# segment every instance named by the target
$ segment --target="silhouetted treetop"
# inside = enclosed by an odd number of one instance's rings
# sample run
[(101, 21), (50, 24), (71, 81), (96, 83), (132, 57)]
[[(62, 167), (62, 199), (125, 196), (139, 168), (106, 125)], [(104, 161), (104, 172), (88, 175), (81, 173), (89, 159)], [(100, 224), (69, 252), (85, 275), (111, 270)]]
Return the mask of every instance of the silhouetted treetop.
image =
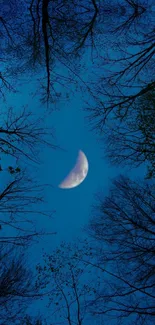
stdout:
[(155, 295), (154, 277), (155, 265), (154, 261), (155, 253), (154, 247), (155, 235), (155, 206), (154, 202), (155, 196), (155, 187), (153, 183), (147, 183), (140, 180), (134, 181), (122, 175), (113, 181), (113, 185), (107, 197), (100, 193), (96, 197), (96, 202), (93, 207), (91, 220), (87, 229), (89, 235), (97, 241), (99, 248), (97, 259), (96, 267), (102, 270), (109, 275), (109, 279), (103, 281), (94, 301), (91, 306), (92, 312), (97, 315), (99, 314), (108, 315), (121, 322), (130, 320), (130, 316), (133, 315), (132, 322), (135, 324), (150, 324), (153, 320), (155, 313), (154, 305)]

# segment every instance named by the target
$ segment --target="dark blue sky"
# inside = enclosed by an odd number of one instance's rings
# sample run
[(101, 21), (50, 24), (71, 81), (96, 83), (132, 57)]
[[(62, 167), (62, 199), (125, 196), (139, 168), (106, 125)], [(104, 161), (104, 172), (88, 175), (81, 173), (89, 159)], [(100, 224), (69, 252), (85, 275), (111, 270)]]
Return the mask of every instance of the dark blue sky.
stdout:
[[(22, 68), (24, 72), (20, 77), (17, 63), (17, 75), (14, 71), (13, 82), (17, 91), (16, 93), (11, 92), (6, 95), (6, 101), (1, 109), (5, 115), (10, 105), (16, 114), (25, 106), (27, 111), (34, 113), (34, 117), (43, 119), (42, 126), (52, 131), (55, 137), (48, 135), (48, 141), (61, 147), (54, 150), (51, 147), (40, 145), (40, 164), (36, 165), (26, 159), (24, 163), (19, 159), (18, 163), (21, 168), (26, 165), (30, 178), (38, 180), (38, 184), (44, 184), (42, 193), (45, 201), (41, 210), (52, 214), (52, 218), (39, 214), (34, 216), (38, 232), (43, 229), (45, 233), (55, 233), (48, 236), (39, 237), (39, 241), (29, 246), (27, 250), (27, 266), (34, 270), (37, 263), (43, 263), (43, 251), (52, 255), (55, 249), (64, 241), (74, 243), (78, 238), (82, 239), (88, 236), (84, 230), (89, 222), (92, 206), (95, 202), (95, 193), (102, 191), (102, 198), (107, 196), (112, 184), (112, 180), (121, 173), (136, 180), (137, 176), (143, 180), (146, 173), (145, 165), (133, 169), (118, 167), (113, 167), (105, 157), (104, 131), (101, 137), (92, 130), (88, 120), (89, 113), (85, 106), (92, 108), (95, 101), (97, 115), (107, 101), (102, 92), (114, 94), (111, 99), (117, 97), (117, 86), (120, 86), (121, 94), (128, 94), (137, 93), (136, 82), (131, 88), (127, 78), (132, 79), (133, 72), (132, 68), (123, 73), (117, 85), (113, 88), (112, 79), (108, 82), (108, 75), (119, 70), (120, 63), (118, 59), (122, 55), (130, 62), (129, 54), (137, 54), (137, 46), (133, 47), (134, 37), (140, 40), (141, 36), (139, 32), (132, 29), (128, 36), (108, 31), (115, 26), (115, 15), (119, 22), (118, 7), (122, 10), (120, 22), (130, 16), (130, 11), (135, 13), (132, 25), (137, 18), (136, 5), (137, 1), (113, 1), (111, 14), (104, 14), (110, 7), (110, 2), (104, 4), (102, 9), (102, 1), (98, 3), (100, 14), (92, 29), (91, 37), (94, 42), (89, 49), (89, 40), (85, 39), (83, 44), (79, 51), (81, 58), (77, 57), (77, 62), (72, 56), (73, 64), (63, 54), (55, 49), (50, 53), (52, 64), (48, 71), (47, 44), (41, 44), (38, 67), (43, 58), (45, 65), (36, 77), (37, 66), (34, 72), (26, 62)], [(87, 178), (78, 186), (71, 189), (62, 189), (58, 186), (64, 179), (75, 165), (79, 150), (84, 152), (88, 160), (89, 168)], [(40, 85), (37, 80), (44, 82), (48, 74), (51, 74), (51, 82), (54, 89), (64, 96), (56, 104), (49, 103), (48, 107), (40, 101), (42, 95)], [(51, 316), (52, 309), (45, 307), (46, 303), (46, 299), (36, 301), (27, 308), (31, 315), (35, 315), (39, 312), (48, 322)], [(1, 187), (6, 185), (6, 181), (13, 176), (8, 173), (7, 167), (13, 164), (14, 159), (5, 155), (2, 160)], [(106, 278), (106, 258), (103, 262), (105, 269), (100, 270), (93, 268), (92, 285), (97, 285), (96, 274), (102, 272), (101, 285), (103, 292), (108, 286), (106, 281), (109, 277), (109, 273)], [(105, 315), (102, 315), (103, 319), (99, 322), (99, 318), (93, 319), (92, 325), (111, 325), (111, 320), (105, 321)], [(31, 50), (35, 52), (35, 46), (25, 45), (29, 52), (22, 53), (26, 57), (26, 61), (31, 62)], [(86, 270), (80, 284), (91, 281), (91, 277)], [(10, 227), (2, 227), (1, 234), (5, 236), (11, 235)], [(138, 83), (145, 80), (147, 73), (142, 67), (142, 75), (138, 75)], [(132, 316), (122, 322), (127, 325), (132, 320)], [(62, 82), (62, 86), (54, 81), (54, 77)], [(69, 36), (66, 42), (72, 42), (73, 35)], [(153, 0), (150, 0), (150, 5), (154, 11)], [(88, 90), (88, 85), (93, 91), (93, 96)], [(61, 254), (57, 254), (58, 263), (61, 258)], [(85, 22), (90, 13), (87, 9)], [(94, 247), (101, 244), (95, 240)], [(90, 321), (85, 321), (84, 325), (90, 325)], [(61, 32), (58, 27), (58, 40)], [(61, 10), (58, 5), (58, 10), (63, 17)], [(54, 275), (50, 281), (54, 284)], [(39, 203), (35, 210), (40, 210)], [(69, 66), (70, 70), (65, 68), (65, 64)], [(60, 262), (60, 273), (63, 268)], [(31, 40), (30, 34), (26, 42)], [(140, 23), (142, 13), (138, 18)], [(25, 224), (24, 217), (21, 223)], [(65, 268), (67, 268), (67, 255)], [(117, 282), (115, 290), (117, 295)], [(102, 251), (106, 251), (105, 245)], [(52, 325), (52, 321), (46, 325)], [(127, 6), (132, 8), (126, 10)], [(135, 59), (133, 55), (131, 61)], [(0, 116), (1, 121), (4, 116)], [(52, 41), (54, 47), (55, 41)], [(42, 53), (45, 47), (46, 51)], [(62, 59), (64, 64), (60, 63)], [(66, 77), (69, 77), (72, 83)]]
[[(52, 103), (47, 112), (45, 107), (39, 101), (38, 97), (32, 97), (30, 93), (35, 92), (35, 83), (19, 86), (20, 93), (8, 95), (7, 101), (7, 105), (14, 105), (18, 111), (23, 105), (28, 105), (27, 109), (32, 110), (36, 116), (46, 116), (44, 123), (49, 128), (54, 129), (56, 140), (49, 137), (49, 142), (55, 141), (62, 149), (53, 150), (48, 147), (42, 148), (40, 156), (42, 162), (35, 172), (34, 176), (38, 178), (39, 183), (46, 184), (51, 184), (52, 188), (45, 187), (44, 190), (46, 204), (44, 209), (51, 211), (55, 210), (52, 220), (42, 216), (38, 216), (37, 225), (49, 232), (57, 232), (57, 234), (49, 237), (45, 237), (38, 245), (34, 245), (31, 249), (31, 254), (34, 263), (39, 258), (43, 246), (48, 252), (63, 240), (69, 241), (74, 239), (78, 236), (83, 236), (83, 226), (88, 222), (91, 211), (91, 206), (93, 202), (94, 195), (97, 191), (102, 190), (106, 196), (110, 187), (112, 178), (125, 171), (126, 174), (126, 169), (111, 167), (107, 160), (103, 158), (104, 154), (104, 150), (103, 143), (98, 141), (98, 136), (90, 130), (90, 126), (85, 119), (88, 114), (83, 110), (83, 102), (79, 92), (75, 93), (68, 101), (61, 101), (57, 106), (59, 109), (53, 111)], [(86, 179), (79, 186), (72, 189), (62, 189), (58, 188), (58, 184), (62, 181), (75, 164), (78, 153), (80, 149), (86, 154), (89, 164), (89, 170)], [(132, 177), (144, 175), (144, 167), (132, 170), (130, 173)], [(29, 166), (30, 173), (33, 175), (33, 169)]]
[[(27, 109), (35, 113), (36, 117), (45, 117), (44, 125), (48, 128), (54, 129), (55, 140), (50, 136), (48, 142), (56, 142), (62, 149), (53, 150), (48, 147), (41, 148), (40, 158), (42, 162), (35, 171), (31, 166), (31, 162), (28, 168), (31, 176), (37, 177), (39, 183), (46, 184), (52, 184), (51, 188), (45, 186), (44, 191), (45, 202), (44, 206), (45, 210), (55, 211), (51, 220), (47, 217), (38, 215), (37, 220), (38, 227), (43, 228), (48, 232), (55, 232), (58, 234), (44, 237), (37, 244), (33, 244), (28, 250), (29, 254), (29, 264), (33, 267), (38, 262), (42, 260), (42, 249), (48, 253), (52, 254), (52, 250), (63, 241), (72, 241), (79, 237), (81, 238), (87, 235), (83, 231), (83, 227), (88, 223), (91, 212), (91, 206), (94, 201), (94, 197), (95, 193), (101, 190), (106, 196), (111, 185), (111, 180), (120, 173), (128, 173), (126, 168), (113, 168), (104, 157), (104, 144), (98, 141), (99, 136), (90, 130), (90, 126), (86, 120), (87, 113), (83, 110), (84, 103), (80, 92), (76, 92), (70, 96), (70, 100), (61, 101), (57, 105), (57, 110), (53, 110), (52, 104), (47, 108), (41, 104), (38, 96), (31, 95), (36, 89), (35, 80), (31, 82), (19, 87), (20, 92), (15, 94), (9, 94), (7, 100), (7, 106), (11, 105), (16, 108), (17, 112), (23, 105), (27, 105)], [(75, 164), (79, 150), (81, 150), (86, 154), (89, 165), (89, 169), (88, 174), (84, 182), (77, 187), (67, 190), (58, 188), (58, 184), (62, 181)], [(144, 167), (134, 169), (127, 174), (134, 178), (138, 176), (143, 178), (144, 174)], [(42, 301), (33, 304), (30, 308), (30, 313), (34, 314), (38, 312), (38, 308), (43, 311), (43, 302)], [(6, 164), (10, 164), (7, 156)], [(98, 318), (96, 323), (99, 324)]]

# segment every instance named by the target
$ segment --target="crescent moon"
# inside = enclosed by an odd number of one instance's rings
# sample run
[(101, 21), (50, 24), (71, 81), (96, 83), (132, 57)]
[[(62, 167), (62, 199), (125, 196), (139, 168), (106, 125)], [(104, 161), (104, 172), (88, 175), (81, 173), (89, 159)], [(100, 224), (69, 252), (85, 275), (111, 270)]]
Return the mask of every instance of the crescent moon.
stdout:
[(66, 178), (59, 184), (59, 188), (64, 189), (68, 189), (73, 188), (77, 186), (83, 182), (86, 177), (88, 173), (88, 161), (86, 155), (80, 150), (78, 154), (77, 160), (76, 163), (74, 167), (70, 172)]

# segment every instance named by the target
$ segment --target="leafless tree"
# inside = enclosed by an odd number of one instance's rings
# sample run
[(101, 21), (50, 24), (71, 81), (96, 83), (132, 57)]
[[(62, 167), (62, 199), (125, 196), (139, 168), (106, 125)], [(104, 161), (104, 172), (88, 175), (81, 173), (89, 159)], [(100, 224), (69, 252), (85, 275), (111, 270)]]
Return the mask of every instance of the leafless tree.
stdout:
[[(143, 1), (124, 1), (123, 3), (127, 5), (124, 15), (120, 15), (123, 19), (123, 21), (119, 23), (118, 15), (115, 16), (115, 11), (111, 11), (113, 16), (115, 17), (113, 31), (109, 26), (109, 32), (105, 29), (108, 36), (105, 41), (105, 51), (103, 55), (101, 53), (96, 74), (97, 76), (96, 81), (93, 85), (94, 93), (94, 104), (87, 108), (90, 113), (90, 119), (97, 130), (103, 132), (105, 123), (109, 117), (115, 117), (121, 120), (126, 118), (128, 113), (129, 115), (135, 102), (141, 95), (148, 92), (154, 88), (154, 72), (155, 38), (153, 18), (154, 16), (150, 9), (150, 3), (146, 3)], [(113, 3), (111, 2), (108, 8), (112, 8)], [(120, 2), (118, 7), (122, 8)], [(145, 27), (149, 24), (149, 28)], [(128, 18), (125, 16), (129, 14)]]
[[(77, 246), (77, 244), (68, 244), (62, 243), (51, 255), (44, 253), (44, 264), (37, 264), (38, 277), (37, 286), (44, 289), (45, 287), (50, 288), (52, 287), (53, 291), (49, 295), (49, 301), (47, 307), (50, 308), (50, 313), (49, 317), (52, 317), (52, 324), (56, 324), (59, 322), (70, 325), (75, 325), (73, 324), (81, 325), (87, 323), (89, 316), (88, 310), (87, 308), (97, 286), (94, 289), (94, 282), (92, 283), (93, 274), (91, 272), (91, 268), (87, 264), (80, 261), (81, 256), (85, 255), (89, 251), (87, 247), (87, 252), (84, 251), (84, 245), (82, 248)], [(91, 322), (93, 324), (92, 319)]]
[[(59, 97), (60, 92), (58, 89), (60, 85), (65, 85), (72, 82), (74, 83), (75, 69), (72, 59), (78, 56), (85, 46), (94, 46), (94, 42), (95, 25), (98, 14), (98, 1), (90, 0), (86, 2), (82, 2), (78, 0), (72, 0), (69, 4), (64, 0), (54, 2), (50, 0), (34, 0), (24, 1), (20, 4), (15, 1), (9, 0), (6, 7), (5, 1), (2, 5), (2, 14), (0, 22), (2, 26), (3, 49), (3, 53), (7, 54), (11, 61), (11, 64), (3, 74), (3, 84), (7, 89), (9, 85), (4, 76), (10, 72), (14, 75), (27, 71), (27, 73), (42, 71), (45, 69), (46, 75), (43, 75), (40, 79), (43, 91), (45, 90), (47, 100), (51, 96), (55, 96)], [(71, 69), (69, 77), (57, 71), (63, 66), (64, 72), (66, 67), (68, 72)], [(11, 11), (16, 12), (10, 17)]]
[[(109, 317), (114, 317), (119, 323), (122, 319), (123, 324), (132, 319), (132, 323), (139, 324), (149, 324), (153, 321), (155, 314), (154, 302), (155, 298), (155, 289), (154, 285), (155, 279), (154, 275), (155, 268), (154, 259), (155, 253), (154, 249), (155, 231), (155, 207), (154, 203), (155, 195), (155, 187), (153, 183), (138, 181), (132, 181), (127, 177), (121, 176), (114, 180), (109, 196), (105, 198), (101, 195), (97, 195), (97, 201), (94, 205), (92, 217), (87, 230), (90, 236), (94, 238), (100, 247), (97, 260), (97, 263), (92, 262), (92, 264), (103, 271), (103, 281), (94, 301), (91, 304), (91, 309), (94, 315), (101, 314), (106, 315)], [(107, 275), (107, 279), (104, 279), (104, 275)]]
[(105, 151), (107, 156), (114, 165), (129, 165), (137, 167), (143, 163), (147, 165), (148, 170), (147, 173), (147, 177), (152, 178), (155, 176), (155, 91), (153, 90), (143, 95), (136, 99), (132, 106), (130, 113), (123, 122), (120, 122), (116, 119), (111, 121), (104, 129), (104, 141)]
[[(46, 211), (43, 207), (44, 202), (43, 195), (43, 188), (50, 185), (41, 185), (31, 178), (30, 178), (28, 169), (26, 170), (24, 165), (23, 158), (29, 159), (31, 162), (39, 163), (39, 150), (45, 145), (50, 147), (53, 149), (57, 147), (47, 140), (49, 136), (53, 136), (50, 129), (49, 131), (44, 127), (41, 119), (34, 119), (33, 115), (24, 108), (22, 111), (17, 114), (14, 113), (14, 109), (10, 108), (6, 114), (2, 114), (1, 118), (3, 122), (0, 128), (0, 140), (1, 164), (0, 173), (3, 180), (0, 187), (0, 223), (1, 227), (0, 242), (14, 243), (16, 245), (22, 245), (29, 244), (32, 239), (37, 239), (39, 235), (45, 234), (45, 231), (37, 229), (35, 217), (38, 215), (49, 217), (54, 213)], [(7, 154), (10, 166), (6, 166), (6, 162), (4, 158)]]
[(3, 114), (3, 123), (0, 128), (0, 150), (2, 154), (10, 155), (16, 158), (27, 158), (34, 162), (39, 163), (39, 150), (41, 150), (42, 146), (48, 146), (54, 149), (58, 147), (52, 143), (49, 137), (53, 137), (53, 132), (52, 128), (50, 129), (45, 128), (43, 122), (43, 118), (38, 118), (36, 119), (34, 114), (28, 111), (26, 107), (22, 108), (17, 114), (12, 106), (7, 110), (7, 114)]
[[(37, 216), (41, 215), (45, 218), (51, 218), (54, 212), (45, 210), (44, 205), (43, 188), (49, 186), (48, 184), (41, 185), (36, 182), (27, 176), (26, 170), (24, 170), (17, 172), (11, 169), (11, 174), (9, 178), (7, 183), (1, 187), (0, 192), (0, 220), (1, 230), (0, 243), (11, 243), (17, 245), (28, 245), (33, 239), (37, 239), (38, 237), (46, 234), (46, 231), (38, 228), (37, 223)], [(55, 232), (49, 233), (49, 235)]]
[(142, 1), (133, 0), (113, 1), (106, 0), (104, 3), (104, 11), (108, 14), (105, 18), (106, 23), (111, 21), (111, 23), (109, 27), (109, 32), (115, 33), (118, 32), (121, 34), (127, 33), (128, 30), (132, 29), (132, 31), (136, 31), (136, 26), (140, 24), (145, 24), (144, 20), (143, 22), (144, 15), (146, 15), (150, 8), (150, 7), (146, 2), (142, 0)]
[[(16, 57), (18, 51), (18, 56), (21, 66), (22, 53), (21, 49), (19, 45), (21, 41), (21, 36), (20, 34), (23, 28), (22, 19), (23, 15), (26, 5), (25, 1), (19, 2), (15, 0), (10, 0), (6, 2), (5, 0), (1, 0), (0, 26), (0, 36), (1, 40), (0, 49), (1, 54), (0, 57), (1, 66), (0, 77), (0, 94), (4, 100), (6, 97), (6, 90), (10, 92), (11, 91), (16, 92), (17, 77), (22, 72), (21, 68), (18, 75), (17, 70), (19, 70), (19, 61), (17, 65)], [(16, 52), (10, 57), (9, 51), (10, 46), (16, 48)]]
[(1, 304), (0, 313), (0, 324), (5, 325), (19, 324), (19, 320), (22, 323), (25, 313), (28, 307), (32, 302), (38, 298), (40, 298), (39, 291), (36, 290), (35, 283), (35, 278), (32, 272), (28, 267), (26, 261), (26, 254), (24, 257), (23, 251), (18, 249), (11, 245), (7, 244), (0, 244), (1, 249), (0, 250), (0, 306)]
[[(114, 66), (119, 61), (122, 67), (118, 72), (113, 75), (110, 68), (111, 74), (104, 80), (109, 86), (114, 85), (120, 81), (121, 88), (122, 79), (126, 79), (133, 71), (133, 76), (129, 79), (135, 79), (136, 75), (149, 63), (153, 62), (154, 48), (154, 33), (153, 24), (150, 18), (150, 5), (142, 1), (131, 0), (117, 1), (112, 1), (106, 0), (103, 4), (99, 1), (93, 0), (82, 1), (76, 0), (72, 0), (69, 4), (64, 0), (54, 2), (50, 0), (29, 0), (20, 2), (9, 0), (6, 7), (5, 1), (2, 6), (2, 13), (0, 22), (2, 27), (2, 34), (5, 58), (3, 54), (1, 61), (6, 60), (6, 53), (11, 60), (11, 65), (16, 67), (7, 69), (6, 74), (12, 73), (14, 76), (19, 73), (27, 71), (43, 72), (44, 69), (46, 73), (41, 76), (40, 80), (45, 97), (44, 100), (61, 96), (60, 86), (67, 86), (67, 83), (74, 83), (80, 69), (81, 62), (76, 66), (77, 59), (81, 57), (87, 49), (95, 50), (96, 56), (99, 56), (100, 66), (106, 64), (106, 52), (102, 58), (102, 47), (119, 47), (123, 44), (121, 51), (121, 57), (116, 60), (108, 57), (108, 61)], [(117, 34), (123, 31), (127, 32), (119, 40), (119, 44), (116, 44)], [(2, 72), (3, 86), (8, 88), (10, 85), (5, 77)], [(108, 94), (106, 90), (99, 88), (95, 89), (97, 92), (97, 97), (100, 92)], [(137, 50), (132, 53), (128, 51), (132, 45)], [(144, 27), (148, 26), (149, 20), (149, 29), (146, 33)], [(110, 46), (108, 41), (109, 34), (112, 41)], [(98, 83), (100, 85), (104, 78), (102, 77)], [(124, 50), (125, 46), (123, 42), (127, 43), (126, 50)], [(121, 96), (121, 89), (119, 89), (119, 96)], [(63, 74), (59, 72), (63, 68)], [(132, 35), (136, 35), (134, 40)], [(67, 68), (67, 74), (64, 73)], [(111, 105), (106, 108), (110, 109)]]
[(68, 3), (64, 0), (55, 2), (48, 0), (44, 0), (40, 1), (36, 0), (30, 0), (29, 3), (28, 14), (29, 28), (28, 26), (25, 42), (25, 46), (30, 54), (29, 57), (30, 59), (28, 64), (34, 67), (44, 67), (46, 74), (43, 76), (41, 84), (44, 95), (43, 100), (45, 101), (59, 97), (62, 93), (57, 90), (63, 85), (63, 89), (69, 82), (70, 86), (78, 83), (76, 81), (77, 77), (80, 64), (76, 69), (75, 60), (83, 54), (83, 49), (88, 46), (94, 46), (95, 41), (94, 40), (95, 24), (98, 16), (98, 3), (94, 0), (88, 0), (87, 2), (83, 2), (76, 0), (71, 1)]

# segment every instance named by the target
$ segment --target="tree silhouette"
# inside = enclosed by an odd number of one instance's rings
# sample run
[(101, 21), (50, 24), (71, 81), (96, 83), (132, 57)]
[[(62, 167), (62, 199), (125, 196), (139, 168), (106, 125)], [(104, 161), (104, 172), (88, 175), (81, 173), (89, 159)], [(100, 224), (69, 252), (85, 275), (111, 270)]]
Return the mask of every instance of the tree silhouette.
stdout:
[[(65, 324), (71, 325), (75, 324), (80, 325), (87, 323), (89, 316), (88, 308), (89, 302), (93, 296), (95, 289), (92, 284), (93, 273), (91, 275), (91, 267), (80, 261), (81, 257), (85, 255), (89, 257), (89, 249), (86, 244), (82, 248), (76, 244), (68, 244), (62, 243), (51, 255), (44, 253), (44, 264), (39, 263), (37, 266), (38, 276), (37, 286), (43, 289), (46, 287), (52, 288), (52, 290), (48, 297), (49, 301), (47, 307), (50, 308), (50, 316), (52, 316), (52, 324), (57, 324), (57, 322), (65, 322)], [(83, 249), (87, 247), (87, 252)]]
[(143, 19), (142, 15), (146, 12), (147, 8), (147, 7), (146, 3), (142, 1), (141, 3), (134, 0), (125, 0), (123, 4), (118, 3), (119, 11), (122, 11), (122, 15), (123, 13), (125, 14), (124, 21), (118, 26), (114, 29), (114, 32), (118, 32), (124, 33), (131, 28), (135, 30), (135, 27), (139, 24), (139, 20), (140, 20), (142, 16), (142, 20)]
[[(75, 73), (76, 68), (75, 61), (83, 52), (84, 48), (95, 46), (94, 43), (95, 24), (98, 16), (98, 3), (94, 0), (88, 0), (87, 2), (76, 0), (72, 0), (69, 4), (64, 0), (54, 2), (50, 0), (35, 0), (23, 1), (21, 5), (11, 0), (8, 1), (9, 11), (6, 7), (5, 2), (2, 6), (2, 14), (1, 18), (3, 45), (2, 49), (5, 56), (5, 60), (3, 55), (2, 60), (6, 61), (6, 54), (11, 61), (11, 65), (7, 64), (8, 68), (4, 70), (2, 75), (3, 87), (11, 89), (8, 79), (12, 73), (14, 77), (26, 71), (30, 75), (43, 72), (43, 74), (39, 79), (43, 95), (42, 99), (45, 101), (57, 99), (61, 94), (59, 90), (60, 86), (66, 87), (68, 82), (74, 84), (78, 73)], [(10, 17), (11, 11), (16, 12)], [(59, 69), (63, 70), (62, 74)], [(65, 71), (67, 68), (67, 74)], [(44, 74), (44, 69), (46, 74)]]
[(155, 297), (154, 276), (154, 271), (155, 267), (154, 262), (155, 219), (154, 218), (155, 208), (154, 204), (155, 192), (154, 184), (147, 183), (142, 181), (136, 182), (124, 176), (121, 176), (113, 181), (113, 186), (108, 197), (104, 198), (100, 195), (97, 198), (97, 202), (93, 209), (93, 214), (88, 228), (88, 232), (98, 243), (100, 248), (97, 260), (96, 267), (100, 269), (110, 277), (102, 281), (102, 285), (91, 305), (91, 309), (94, 314), (101, 314), (116, 318), (118, 321), (132, 317), (132, 322), (136, 324), (150, 324), (153, 320), (155, 315), (154, 302)]
[[(1, 64), (0, 79), (0, 94), (4, 100), (6, 97), (6, 91), (11, 92), (11, 91), (16, 92), (17, 79), (23, 71), (23, 64), (21, 64), (23, 55), (22, 47), (20, 46), (22, 43), (22, 36), (24, 31), (23, 26), (23, 22), (24, 12), (26, 8), (26, 4), (24, 0), (19, 3), (19, 2), (15, 0), (14, 1), (10, 0), (8, 1), (2, 0), (1, 3), (0, 26), (0, 36), (1, 40), (0, 49), (1, 53), (0, 60)], [(13, 47), (15, 49), (14, 53), (10, 52)], [(17, 57), (19, 60), (18, 62)]]
[[(7, 114), (1, 116), (2, 120), (0, 130), (1, 171), (2, 180), (4, 176), (5, 182), (1, 182), (0, 191), (0, 220), (1, 230), (0, 241), (4, 243), (13, 243), (16, 245), (23, 245), (30, 244), (31, 240), (36, 238), (46, 233), (42, 230), (37, 229), (35, 216), (40, 215), (49, 217), (54, 213), (46, 211), (43, 207), (44, 201), (42, 192), (44, 187), (49, 187), (48, 184), (41, 185), (29, 176), (30, 172), (24, 165), (24, 158), (36, 163), (40, 163), (39, 152), (43, 146), (48, 146), (53, 149), (57, 147), (49, 141), (48, 142), (49, 136), (52, 136), (51, 130), (46, 129), (43, 124), (43, 119), (34, 119), (34, 116), (24, 108), (17, 114), (15, 113), (12, 107), (7, 111)], [(9, 156), (9, 162), (10, 166), (6, 166), (5, 156)]]
[(53, 75), (53, 63), (57, 62), (63, 62), (67, 65), (68, 60), (82, 49), (85, 44), (89, 42), (88, 38), (93, 45), (93, 31), (95, 22), (98, 12), (98, 8), (95, 0), (88, 1), (82, 3), (78, 0), (74, 0), (68, 3), (65, 0), (53, 2), (49, 0), (44, 0), (40, 1), (36, 0), (31, 0), (29, 9), (30, 17), (32, 21), (31, 27), (32, 33), (28, 33), (29, 41), (29, 46), (31, 46), (32, 59), (34, 64), (40, 60), (45, 67), (47, 78), (47, 83), (46, 90), (48, 98), (50, 94), (50, 88), (53, 88), (53, 77), (56, 83), (59, 79), (59, 75)]
[(27, 266), (25, 257), (22, 251), (9, 244), (0, 244), (1, 249), (0, 250), (0, 302), (1, 306), (0, 315), (0, 324), (6, 325), (7, 324), (19, 324), (20, 320), (21, 324), (26, 310), (31, 303), (40, 296), (35, 287), (35, 279), (33, 274), (31, 270)]
[(25, 106), (17, 115), (14, 110), (11, 106), (7, 111), (7, 115), (3, 115), (3, 123), (0, 129), (0, 151), (4, 154), (10, 155), (16, 158), (27, 158), (35, 163), (39, 163), (39, 148), (41, 151), (41, 146), (48, 146), (54, 149), (58, 148), (53, 143), (47, 140), (49, 136), (53, 137), (52, 129), (45, 128), (43, 122), (43, 118), (35, 118), (35, 115), (28, 111), (27, 111)]
[[(137, 77), (141, 79), (140, 90), (146, 88), (140, 75), (148, 66), (153, 65), (154, 47), (154, 30), (152, 17), (150, 11), (150, 5), (142, 1), (138, 2), (134, 0), (114, 1), (110, 2), (107, 0), (103, 4), (98, 1), (94, 0), (81, 1), (77, 0), (72, 0), (69, 4), (64, 0), (54, 2), (50, 0), (29, 0), (20, 2), (9, 0), (7, 6), (2, 1), (2, 13), (0, 18), (2, 41), (2, 53), (1, 62), (7, 63), (8, 68), (1, 71), (2, 91), (4, 87), (10, 89), (12, 86), (8, 80), (10, 76), (16, 77), (26, 71), (30, 75), (43, 72), (42, 76), (39, 79), (43, 93), (43, 100), (56, 99), (61, 95), (60, 86), (66, 87), (68, 82), (74, 84), (79, 72), (81, 64), (77, 59), (81, 58), (87, 48), (95, 51), (96, 55), (99, 59), (100, 66), (104, 67), (106, 60), (106, 48), (113, 47), (120, 51), (119, 57), (115, 59), (108, 56), (108, 62), (114, 66), (120, 64), (120, 69), (116, 72), (109, 71), (108, 76), (106, 70), (106, 77), (102, 75), (98, 81), (98, 85), (103, 84), (95, 89), (96, 97), (100, 93), (111, 97), (113, 94), (113, 101), (116, 107), (121, 102), (122, 86), (124, 82), (128, 87)], [(106, 114), (110, 112), (112, 108), (110, 102), (104, 107), (99, 100), (101, 110), (106, 110)], [(117, 36), (121, 33), (121, 37), (118, 42), (116, 40)], [(132, 52), (128, 50), (131, 46), (136, 49)], [(103, 46), (105, 46), (104, 52), (104, 60), (102, 53)], [(10, 60), (11, 65), (6, 60), (7, 56)], [(135, 94), (131, 88), (131, 95)], [(148, 83), (153, 81), (149, 78)]]
[[(107, 19), (114, 17), (112, 21), (112, 26), (105, 30), (108, 37), (105, 43), (105, 51), (103, 56), (102, 53), (98, 65), (98, 74), (97, 81), (93, 83), (94, 97), (94, 104), (87, 109), (90, 111), (90, 119), (99, 132), (103, 132), (105, 123), (110, 117), (114, 117), (120, 120), (125, 119), (128, 114), (132, 111), (132, 108), (138, 98), (144, 94), (153, 90), (155, 85), (154, 78), (154, 58), (155, 50), (154, 35), (153, 12), (151, 12), (149, 3), (133, 1), (123, 1), (127, 6), (123, 14), (121, 15), (122, 4), (118, 4), (117, 10), (112, 10), (112, 3), (109, 3), (109, 16)], [(148, 29), (146, 28), (147, 24), (150, 25)], [(115, 3), (114, 8), (117, 7)], [(113, 51), (110, 50), (112, 47)]]
[(28, 245), (34, 239), (42, 235), (46, 235), (44, 230), (39, 230), (37, 225), (36, 216), (41, 215), (47, 218), (51, 217), (54, 213), (51, 211), (46, 211), (44, 207), (44, 201), (42, 193), (44, 186), (50, 186), (47, 184), (41, 185), (36, 182), (26, 175), (26, 171), (22, 171), (15, 173), (11, 173), (10, 180), (2, 187), (1, 185), (0, 196), (0, 217), (1, 231), (0, 242), (5, 243), (11, 243), (17, 245)]
[(146, 163), (148, 168), (147, 177), (152, 178), (155, 176), (155, 121), (155, 91), (151, 90), (153, 91), (148, 92), (137, 99), (134, 103), (130, 112), (130, 113), (123, 122), (114, 121), (112, 120), (109, 126), (105, 127), (104, 132), (105, 150), (108, 157), (113, 164), (120, 165), (118, 164), (125, 165), (138, 166), (142, 164), (142, 163)]

